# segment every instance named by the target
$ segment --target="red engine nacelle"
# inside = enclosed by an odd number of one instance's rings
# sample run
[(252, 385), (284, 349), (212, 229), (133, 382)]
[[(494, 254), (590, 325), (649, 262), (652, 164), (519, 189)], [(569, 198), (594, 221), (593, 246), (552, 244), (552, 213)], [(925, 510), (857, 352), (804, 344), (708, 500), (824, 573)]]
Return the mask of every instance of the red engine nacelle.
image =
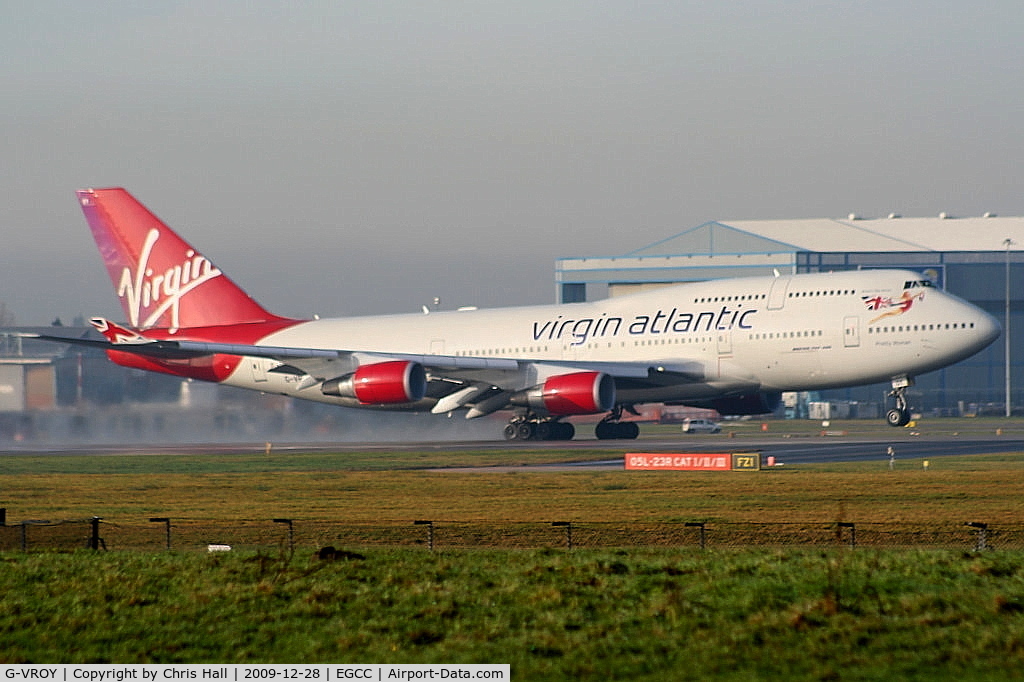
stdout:
[(549, 415), (562, 416), (599, 413), (611, 410), (615, 403), (615, 382), (609, 375), (599, 372), (580, 372), (551, 377), (541, 385), (516, 394), (510, 402), (514, 405), (526, 406)]
[(424, 397), (426, 390), (426, 372), (419, 363), (407, 361), (388, 361), (359, 367), (354, 373), (324, 382), (320, 390), (324, 395), (355, 399), (362, 405), (385, 405), (416, 402)]

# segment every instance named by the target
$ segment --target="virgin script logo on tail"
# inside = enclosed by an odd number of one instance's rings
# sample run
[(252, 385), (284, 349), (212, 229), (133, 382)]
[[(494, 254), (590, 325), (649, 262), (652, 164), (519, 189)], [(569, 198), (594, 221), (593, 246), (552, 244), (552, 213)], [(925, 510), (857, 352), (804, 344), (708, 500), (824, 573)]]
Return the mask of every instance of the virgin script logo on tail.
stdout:
[[(153, 228), (147, 235), (135, 273), (128, 267), (124, 267), (118, 288), (118, 296), (124, 301), (132, 326), (138, 328), (147, 328), (155, 325), (163, 314), (169, 310), (171, 314), (171, 330), (179, 328), (179, 307), (182, 300), (187, 294), (202, 284), (218, 277), (222, 274), (210, 261), (189, 247), (183, 255), (180, 263), (170, 265), (158, 272), (150, 265), (150, 260), (160, 236), (159, 229)], [(143, 313), (147, 313), (145, 319), (139, 321)]]

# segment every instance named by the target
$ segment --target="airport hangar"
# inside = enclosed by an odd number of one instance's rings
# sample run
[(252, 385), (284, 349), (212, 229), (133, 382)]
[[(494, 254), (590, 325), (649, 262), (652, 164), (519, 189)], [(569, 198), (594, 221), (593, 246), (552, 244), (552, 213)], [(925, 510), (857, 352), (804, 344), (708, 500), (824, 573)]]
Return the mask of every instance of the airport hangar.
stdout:
[[(924, 273), (934, 284), (985, 309), (1006, 327), (1009, 309), (1009, 365), (1011, 405), (1024, 406), (1024, 374), (1021, 363), (1024, 349), (1024, 217), (954, 217), (942, 214), (936, 217), (905, 218), (894, 214), (884, 218), (863, 218), (853, 214), (844, 219), (748, 220), (708, 222), (622, 255), (562, 258), (556, 262), (556, 282), (559, 302), (579, 302), (605, 295), (617, 296), (674, 284), (720, 278), (820, 272), (873, 268), (904, 268)], [(952, 367), (918, 377), (911, 394), (912, 408), (926, 414), (1005, 414), (1007, 364), (1005, 336), (980, 353)], [(791, 395), (786, 403), (792, 416), (807, 416), (806, 402), (825, 402), (850, 407), (863, 418), (880, 415), (890, 385), (877, 384), (865, 387), (825, 391), (797, 402)]]

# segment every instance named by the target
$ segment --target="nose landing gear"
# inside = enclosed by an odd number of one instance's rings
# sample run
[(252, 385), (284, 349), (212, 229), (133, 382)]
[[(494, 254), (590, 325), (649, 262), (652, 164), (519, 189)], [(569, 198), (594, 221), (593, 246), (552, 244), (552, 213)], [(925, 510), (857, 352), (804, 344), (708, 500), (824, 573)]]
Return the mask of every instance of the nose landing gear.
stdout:
[(902, 427), (907, 425), (910, 421), (910, 412), (906, 396), (907, 389), (914, 384), (913, 379), (909, 377), (899, 377), (892, 380), (893, 389), (887, 396), (894, 397), (895, 406), (886, 412), (886, 420), (889, 425), (895, 427)]

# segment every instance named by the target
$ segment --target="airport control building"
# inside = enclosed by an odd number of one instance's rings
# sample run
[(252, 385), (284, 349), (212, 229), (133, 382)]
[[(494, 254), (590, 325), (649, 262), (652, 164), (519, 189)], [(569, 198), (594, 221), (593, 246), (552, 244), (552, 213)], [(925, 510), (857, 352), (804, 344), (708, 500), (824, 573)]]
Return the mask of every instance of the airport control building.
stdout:
[[(991, 313), (1006, 327), (1009, 313), (1009, 354), (1011, 405), (1024, 408), (1024, 217), (953, 217), (943, 214), (930, 218), (906, 218), (896, 215), (871, 220), (854, 215), (844, 219), (710, 221), (620, 256), (562, 258), (555, 265), (559, 301), (569, 303), (607, 296), (616, 296), (674, 284), (720, 278), (820, 272), (870, 268), (896, 268), (920, 271), (937, 285)], [(1004, 413), (1007, 365), (1004, 336), (979, 354), (952, 367), (918, 377), (916, 386), (910, 392), (912, 408), (927, 414)], [(848, 402), (879, 410), (890, 388), (886, 383), (871, 386), (822, 392), (820, 400)]]

